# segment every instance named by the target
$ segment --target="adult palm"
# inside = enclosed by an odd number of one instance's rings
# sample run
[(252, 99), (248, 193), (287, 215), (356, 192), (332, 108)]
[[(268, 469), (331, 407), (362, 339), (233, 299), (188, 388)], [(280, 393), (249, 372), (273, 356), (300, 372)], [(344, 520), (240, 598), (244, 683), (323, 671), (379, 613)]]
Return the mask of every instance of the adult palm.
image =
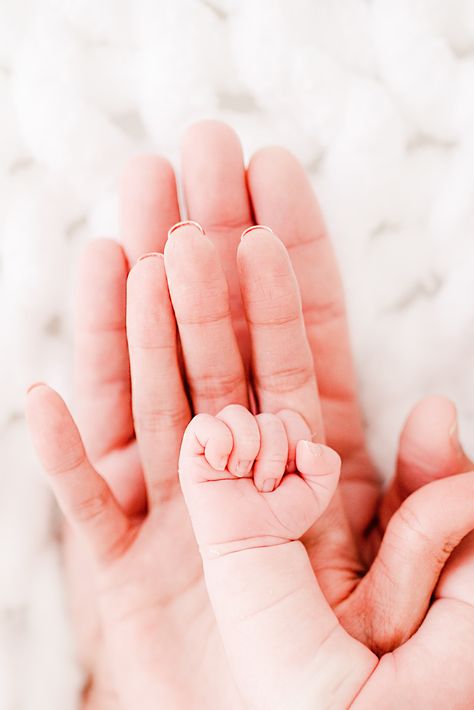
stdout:
[[(423, 493), (396, 509), (403, 498), (418, 487), (418, 478), (400, 489), (396, 507), (393, 494), (381, 508), (395, 514), (373, 563), (374, 533), (380, 495), (379, 483), (366, 451), (348, 337), (343, 295), (336, 264), (318, 206), (304, 172), (295, 159), (281, 148), (267, 148), (256, 153), (245, 171), (239, 144), (230, 128), (208, 121), (189, 129), (183, 145), (183, 183), (188, 216), (203, 225), (222, 263), (229, 289), (230, 319), (224, 289), (210, 288), (207, 256), (191, 266), (180, 252), (181, 239), (167, 249), (168, 280), (181, 339), (187, 391), (193, 410), (214, 413), (231, 402), (247, 404), (248, 390), (244, 374), (250, 371), (257, 408), (272, 412), (287, 406), (302, 413), (317, 438), (328, 441), (343, 457), (342, 495), (304, 540), (315, 571), (326, 596), (348, 630), (378, 654), (395, 648), (414, 632), (425, 615), (437, 575), (451, 548), (468, 532), (468, 522), (460, 529), (447, 520), (428, 544), (412, 548), (413, 540), (424, 541), (423, 531), (441, 491), (428, 498)], [(168, 163), (160, 158), (139, 158), (132, 163), (124, 183), (122, 226), (125, 254), (115, 242), (96, 241), (87, 249), (81, 273), (77, 336), (77, 405), (80, 427), (90, 455), (125, 510), (132, 515), (155, 509), (163, 551), (159, 562), (165, 613), (169, 611), (168, 633), (157, 635), (156, 644), (162, 644), (164, 664), (173, 657), (165, 651), (176, 646), (185, 659), (185, 649), (196, 643), (196, 632), (180, 629), (177, 620), (187, 608), (195, 630), (212, 622), (200, 579), (197, 552), (179, 498), (176, 469), (179, 441), (190, 414), (188, 399), (181, 385), (173, 327), (166, 304), (169, 298), (164, 279), (149, 277), (147, 289), (140, 288), (142, 313), (148, 314), (135, 330), (131, 320), (126, 328), (126, 285), (128, 266), (146, 252), (163, 252), (169, 227), (180, 219), (174, 174)], [(254, 234), (255, 242), (244, 249), (260, 250), (259, 258), (241, 259), (240, 282), (234, 259), (242, 231), (255, 222), (270, 226), (289, 250), (292, 271), (282, 255), (272, 273), (268, 273), (265, 240)], [(202, 699), (208, 692), (207, 707), (223, 705), (206, 673), (194, 673), (190, 696)], [(75, 580), (84, 568), (74, 545), (69, 556), (71, 575)], [(102, 673), (94, 674), (90, 699), (101, 696)], [(420, 548), (427, 559), (438, 562), (418, 576)], [(416, 579), (418, 592), (407, 606), (406, 580)], [(174, 540), (179, 529), (183, 546), (178, 576)], [(213, 677), (219, 652), (217, 644), (209, 658)], [(83, 644), (87, 654), (102, 644), (93, 644), (88, 633)], [(206, 337), (217, 325), (227, 338)], [(169, 670), (168, 681), (183, 683), (174, 668)], [(168, 509), (182, 510), (182, 520), (166, 514)], [(297, 301), (294, 274), (300, 287), (302, 312)], [(144, 375), (130, 380), (130, 364)], [(93, 671), (103, 660), (96, 657), (89, 661)], [(81, 629), (98, 628), (81, 618)], [(403, 558), (405, 575), (399, 578), (400, 554)], [(456, 472), (467, 468), (465, 462), (456, 461)], [(211, 294), (212, 298), (197, 299), (198, 293)], [(437, 459), (427, 450), (425, 460)]]

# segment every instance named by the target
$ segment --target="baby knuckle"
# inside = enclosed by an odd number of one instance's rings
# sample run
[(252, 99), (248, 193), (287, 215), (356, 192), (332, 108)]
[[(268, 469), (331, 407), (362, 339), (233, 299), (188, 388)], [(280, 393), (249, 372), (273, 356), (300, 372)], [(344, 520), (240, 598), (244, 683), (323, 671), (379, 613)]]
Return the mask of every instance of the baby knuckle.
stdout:
[(220, 412), (218, 416), (222, 417), (226, 417), (226, 415), (239, 415), (243, 414), (245, 415), (249, 414), (247, 409), (243, 405), (232, 403), (233, 404), (226, 405)]
[(240, 448), (247, 451), (247, 450), (255, 452), (258, 452), (260, 445), (260, 439), (258, 435), (250, 434), (246, 434), (240, 438), (238, 443)]
[(263, 412), (256, 415), (256, 418), (261, 428), (276, 430), (281, 431), (282, 423), (279, 417), (275, 414), (268, 412)]
[(286, 465), (287, 461), (287, 455), (274, 453), (276, 454), (267, 455), (259, 459), (257, 459), (260, 465), (266, 467), (271, 468), (269, 467), (277, 466)]

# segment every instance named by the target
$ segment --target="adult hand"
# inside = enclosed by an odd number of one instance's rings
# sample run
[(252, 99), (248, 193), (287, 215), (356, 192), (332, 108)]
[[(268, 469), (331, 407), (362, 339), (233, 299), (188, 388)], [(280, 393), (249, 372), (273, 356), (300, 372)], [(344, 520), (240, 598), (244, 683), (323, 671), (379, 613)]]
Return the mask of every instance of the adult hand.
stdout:
[[(441, 397), (430, 397), (421, 401), (410, 414), (401, 436), (396, 475), (380, 506), (380, 524), (382, 533), (392, 514), (401, 505), (405, 526), (397, 528), (401, 536), (391, 535), (393, 555), (399, 559), (398, 571), (406, 570), (409, 574), (399, 574), (393, 582), (403, 588), (406, 602), (399, 607), (398, 614), (407, 629), (413, 619), (412, 612), (423, 589), (423, 580), (433, 579), (433, 599), (422, 625), (406, 643), (382, 657), (375, 672), (354, 704), (353, 708), (392, 708), (419, 707), (464, 709), (471, 706), (474, 698), (474, 661), (471, 651), (474, 626), (474, 537), (472, 533), (462, 537), (461, 528), (468, 532), (472, 492), (472, 473), (460, 473), (474, 470), (474, 464), (465, 454), (459, 442), (456, 409), (450, 401)], [(443, 535), (448, 517), (456, 522), (458, 534)], [(385, 591), (380, 587), (374, 594)], [(410, 556), (413, 562), (405, 563)], [(416, 559), (419, 569), (414, 569)]]
[[(319, 209), (303, 170), (287, 152), (278, 148), (263, 149), (253, 156), (246, 173), (237, 139), (227, 127), (209, 121), (192, 127), (183, 144), (183, 180), (188, 216), (204, 226), (221, 259), (229, 286), (232, 321), (245, 367), (253, 361), (253, 378), (259, 406), (268, 410), (291, 406), (304, 415), (316, 435), (338, 450), (344, 461), (341, 489), (345, 507), (339, 501), (304, 541), (325, 594), (350, 631), (376, 651), (390, 650), (413, 633), (426, 611), (426, 597), (433, 580), (421, 580), (423, 598), (408, 620), (399, 614), (394, 625), (372, 590), (389, 590), (392, 611), (404, 607), (405, 591), (397, 581), (399, 556), (390, 556), (390, 543), (360, 584), (370, 550), (366, 534), (376, 518), (380, 488), (365, 447), (349, 345), (341, 283)], [(79, 310), (77, 346), (77, 399), (80, 427), (91, 456), (127, 512), (142, 512), (145, 505), (144, 482), (148, 469), (172, 471), (167, 465), (178, 455), (171, 446), (138, 449), (135, 436), (178, 442), (187, 416), (182, 407), (168, 407), (177, 391), (165, 389), (175, 378), (176, 363), (172, 359), (148, 360), (154, 381), (132, 405), (125, 318), (125, 287), (128, 265), (121, 248), (111, 242), (93, 242), (85, 256)], [(144, 252), (163, 251), (168, 228), (180, 218), (174, 176), (169, 164), (158, 157), (136, 159), (126, 177), (123, 204), (123, 239), (129, 264)], [(284, 309), (294, 286), (277, 277), (267, 298), (256, 298), (251, 285), (264, 276), (267, 256), (263, 249), (258, 267), (241, 270), (242, 286), (259, 311), (249, 317), (255, 333), (251, 350), (235, 266), (235, 252), (243, 230), (254, 222), (270, 225), (287, 247), (300, 288), (309, 350), (300, 334), (295, 342), (295, 313)], [(231, 401), (246, 400), (246, 386), (235, 372), (235, 359), (222, 359), (222, 343), (212, 357), (194, 359), (193, 344), (184, 353), (193, 410), (216, 412)], [(199, 322), (200, 314), (196, 303), (178, 304), (179, 295), (175, 287), (175, 308), (181, 333), (189, 317)], [(158, 498), (166, 501), (178, 494), (173, 477), (158, 484)], [(168, 254), (170, 289), (179, 282), (179, 259)], [(445, 541), (438, 538), (429, 547), (435, 557)], [(401, 528), (409, 531), (411, 522), (399, 514)], [(220, 314), (223, 302), (213, 299), (214, 314)], [(408, 559), (414, 575), (419, 563)], [(294, 345), (290, 356), (281, 343)], [(175, 593), (171, 573), (165, 577), (171, 582), (170, 594)], [(195, 289), (206, 284), (206, 271)], [(212, 322), (212, 312), (206, 313), (207, 323)], [(257, 234), (251, 248), (258, 248)], [(150, 297), (160, 300), (164, 292)], [(318, 399), (313, 362), (319, 389)], [(171, 528), (162, 535), (174, 535)]]

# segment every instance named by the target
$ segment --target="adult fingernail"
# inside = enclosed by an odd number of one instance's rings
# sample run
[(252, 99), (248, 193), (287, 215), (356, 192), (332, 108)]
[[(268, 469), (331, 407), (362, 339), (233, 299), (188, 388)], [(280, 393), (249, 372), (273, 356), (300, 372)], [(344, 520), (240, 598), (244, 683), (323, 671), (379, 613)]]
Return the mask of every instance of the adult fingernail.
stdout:
[(249, 474), (252, 465), (252, 461), (248, 460), (239, 460), (236, 466), (235, 471), (235, 475), (239, 477), (243, 477)]
[(164, 258), (164, 255), (158, 252), (150, 252), (144, 254), (139, 257), (138, 258), (136, 263), (140, 263), (139, 262), (151, 257), (156, 258)]
[(270, 233), (274, 234), (273, 230), (269, 227), (264, 225), (253, 225), (244, 230), (241, 236), (241, 241), (251, 232), (255, 230), (265, 230)]
[(264, 479), (262, 486), (262, 492), (271, 492), (274, 490), (276, 483), (276, 479), (274, 478)]
[(27, 394), (28, 394), (34, 389), (40, 386), (46, 386), (46, 383), (42, 381), (38, 381), (31, 384), (27, 389)]
[(168, 238), (177, 230), (182, 227), (191, 226), (199, 230), (199, 231), (204, 237), (205, 232), (202, 226), (198, 222), (191, 220), (184, 220), (186, 221), (181, 221), (175, 224), (169, 229), (168, 234)]

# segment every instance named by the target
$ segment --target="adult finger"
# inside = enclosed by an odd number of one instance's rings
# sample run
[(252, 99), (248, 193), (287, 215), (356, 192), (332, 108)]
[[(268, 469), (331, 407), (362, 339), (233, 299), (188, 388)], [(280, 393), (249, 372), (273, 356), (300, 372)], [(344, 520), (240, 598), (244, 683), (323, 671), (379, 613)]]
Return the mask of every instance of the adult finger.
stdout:
[(279, 239), (267, 229), (255, 227), (243, 235), (237, 256), (242, 296), (251, 339), (253, 372), (253, 383), (260, 411), (275, 413), (282, 409), (292, 409), (303, 416), (312, 432), (322, 442), (324, 434), (313, 362), (305, 331), (297, 282), (287, 252)]
[[(254, 228), (243, 236), (238, 252), (238, 264), (243, 300), (252, 343), (253, 381), (260, 411), (275, 413), (283, 409), (292, 409), (304, 418), (314, 439), (324, 442), (324, 433), (312, 355), (307, 341), (297, 283), (286, 249), (280, 240), (267, 229)], [(349, 587), (351, 572), (361, 566), (340, 494), (336, 492), (323, 518), (317, 521), (305, 535), (304, 542), (313, 568), (329, 601)], [(345, 562), (335, 567), (334, 558)]]
[(177, 468), (179, 452), (182, 436), (190, 416), (189, 406), (183, 386), (178, 358), (176, 325), (170, 299), (162, 255), (153, 253), (140, 259), (130, 272), (127, 284), (127, 329), (132, 385), (133, 416), (136, 435), (147, 486), (148, 503), (152, 506), (169, 497), (178, 484)]
[(217, 250), (198, 225), (189, 222), (176, 226), (170, 234), (165, 250), (165, 264), (171, 298), (179, 331), (188, 384), (194, 411), (215, 414), (229, 404), (247, 404), (247, 386), (243, 364), (232, 325), (227, 282), (221, 267)]
[(78, 430), (64, 402), (57, 393), (45, 385), (40, 384), (31, 388), (28, 395), (26, 413), (31, 434), (37, 453), (58, 501), (69, 523), (75, 527), (88, 543), (99, 562), (110, 562), (123, 552), (130, 539), (132, 528), (129, 520), (118, 505), (106, 483), (94, 469), (88, 459)]
[(229, 286), (230, 308), (238, 343), (246, 361), (248, 353), (248, 340), (245, 321), (242, 311), (238, 278), (235, 267), (235, 255), (242, 231), (252, 223), (252, 212), (247, 189), (245, 169), (241, 145), (235, 132), (224, 123), (213, 120), (205, 120), (195, 124), (188, 129), (182, 141), (182, 176), (185, 201), (189, 219), (194, 220), (203, 225), (206, 233), (217, 249)]
[(287, 247), (300, 290), (306, 331), (315, 366), (327, 443), (342, 455), (343, 465), (341, 485), (347, 505), (348, 515), (355, 530), (359, 532), (364, 530), (372, 518), (379, 490), (379, 481), (366, 450), (360, 409), (357, 396), (357, 386), (352, 358), (342, 284), (333, 250), (320, 209), (309, 180), (302, 166), (287, 150), (279, 147), (270, 147), (259, 150), (251, 159), (247, 171), (248, 185), (256, 221), (271, 227)]
[(161, 156), (143, 155), (133, 158), (126, 168), (122, 181), (120, 206), (121, 210), (121, 236), (130, 264), (134, 264), (141, 255), (152, 252), (163, 252), (169, 228), (180, 219), (175, 176), (172, 165)]
[(429, 396), (418, 402), (409, 415), (401, 434), (395, 476), (381, 503), (379, 517), (382, 532), (394, 513), (406, 497), (425, 484), (437, 479), (472, 470), (474, 465), (464, 452), (459, 441), (457, 412), (455, 406), (449, 399), (439, 396)]
[[(416, 491), (405, 500), (389, 522), (378, 553), (370, 569), (346, 604), (342, 605), (341, 621), (350, 632), (379, 653), (392, 651), (412, 635), (424, 618), (440, 574), (451, 553), (464, 537), (474, 529), (474, 472), (469, 472), (430, 482)], [(383, 600), (383, 605), (379, 606), (373, 603), (374, 598)], [(372, 614), (365, 613), (369, 607)]]
[(94, 460), (117, 447), (123, 447), (133, 437), (133, 423), (131, 413), (131, 400), (125, 315), (127, 264), (122, 248), (113, 240), (99, 239), (86, 244), (79, 268), (76, 315), (75, 352), (75, 379), (78, 419), (88, 451)]
[(123, 249), (113, 240), (100, 239), (90, 242), (85, 248), (79, 268), (75, 326), (74, 381), (78, 421), (88, 453), (110, 485), (120, 503), (128, 513), (132, 513), (143, 509), (145, 502), (145, 490), (138, 456), (134, 440), (129, 362), (126, 329), (126, 284), (128, 265)]

